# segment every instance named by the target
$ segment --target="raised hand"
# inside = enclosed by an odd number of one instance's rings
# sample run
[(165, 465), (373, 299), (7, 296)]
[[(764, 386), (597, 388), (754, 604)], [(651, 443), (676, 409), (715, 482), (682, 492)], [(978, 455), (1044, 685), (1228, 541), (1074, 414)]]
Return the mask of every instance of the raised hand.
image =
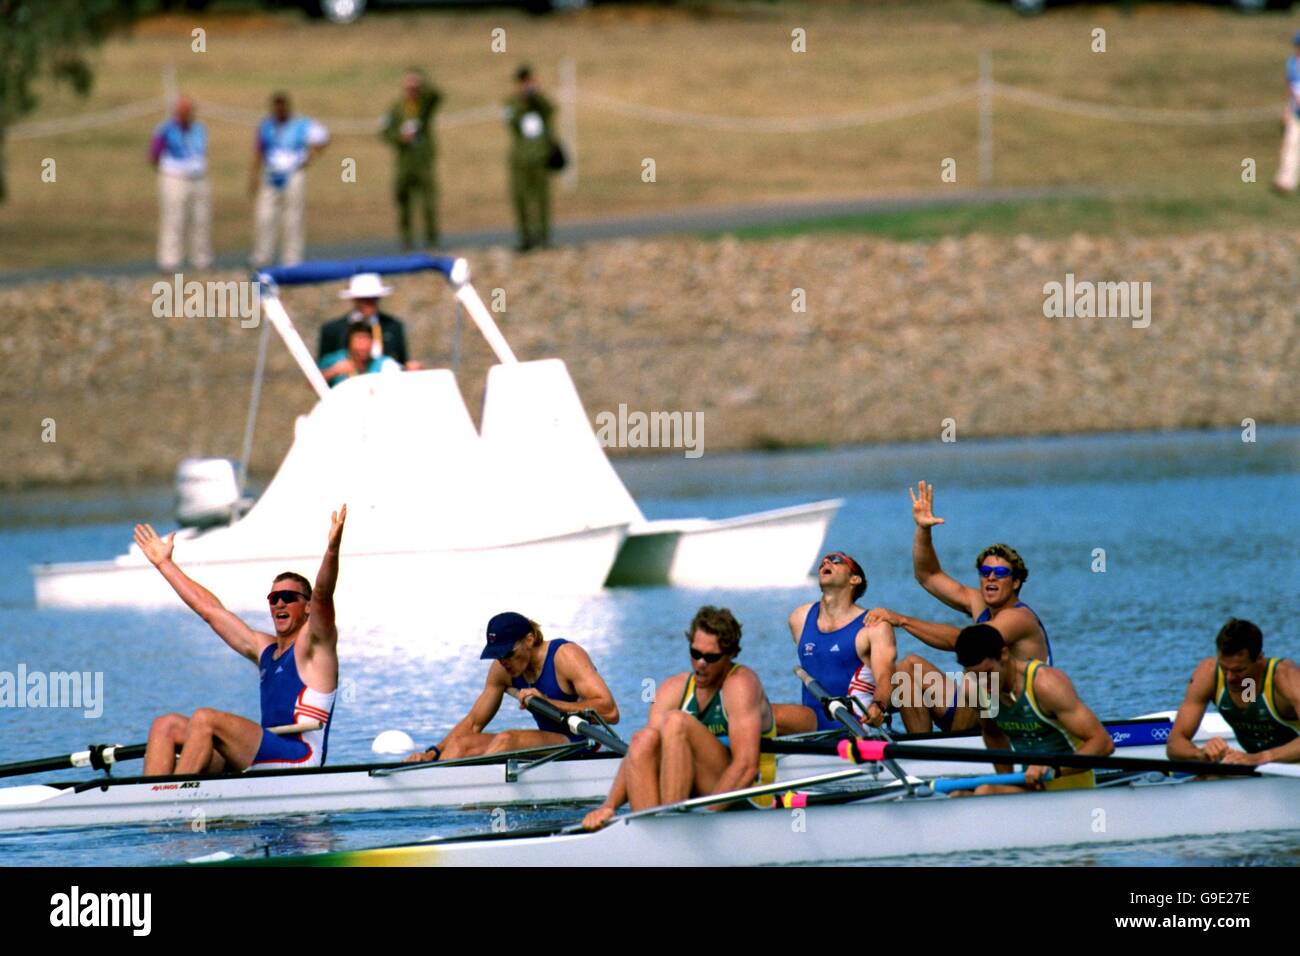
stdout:
[(945, 519), (935, 517), (933, 513), (933, 502), (934, 490), (933, 485), (922, 480), (918, 482), (915, 494), (909, 486), (908, 492), (912, 502), (912, 511), (914, 520), (919, 527), (926, 528), (945, 523)]
[(171, 558), (173, 553), (175, 532), (168, 535), (165, 539), (160, 537), (150, 524), (137, 524), (134, 528), (134, 541), (152, 564), (158, 566)]
[(332, 512), (331, 517), (331, 525), (329, 533), (328, 546), (330, 550), (337, 551), (340, 547), (343, 530), (347, 514), (347, 507), (345, 503), (337, 512)]

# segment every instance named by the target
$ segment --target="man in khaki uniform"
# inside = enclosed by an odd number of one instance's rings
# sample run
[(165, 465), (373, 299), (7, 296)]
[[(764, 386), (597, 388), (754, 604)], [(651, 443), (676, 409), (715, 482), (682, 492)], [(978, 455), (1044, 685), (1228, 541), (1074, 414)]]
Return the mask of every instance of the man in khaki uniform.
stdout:
[(434, 166), (435, 157), (434, 114), (442, 98), (441, 92), (430, 84), (422, 72), (413, 67), (404, 74), (402, 84), (403, 96), (389, 109), (380, 135), (395, 148), (396, 162), (394, 193), (399, 212), (399, 224), (404, 250), (413, 248), (412, 208), (418, 203), (423, 212), (425, 245), (429, 247), (436, 245), (439, 235), (436, 210), (437, 188)]
[(512, 138), (510, 157), (511, 190), (519, 238), (518, 251), (523, 252), (549, 244), (550, 169), (547, 163), (553, 147), (552, 124), (555, 106), (539, 92), (530, 67), (522, 66), (516, 71), (517, 91), (506, 101), (506, 119)]

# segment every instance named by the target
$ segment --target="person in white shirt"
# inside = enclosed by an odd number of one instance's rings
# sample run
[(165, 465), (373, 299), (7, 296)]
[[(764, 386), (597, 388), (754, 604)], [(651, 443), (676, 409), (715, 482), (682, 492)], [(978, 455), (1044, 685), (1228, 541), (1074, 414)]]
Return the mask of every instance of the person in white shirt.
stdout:
[(160, 269), (170, 271), (179, 269), (185, 259), (186, 233), (189, 238), (189, 261), (195, 268), (206, 269), (212, 265), (211, 230), (211, 189), (207, 174), (207, 133), (204, 125), (194, 120), (194, 103), (189, 97), (181, 96), (175, 104), (173, 116), (156, 127), (150, 146), (150, 161), (159, 172), (159, 194), (160, 214), (157, 262)]

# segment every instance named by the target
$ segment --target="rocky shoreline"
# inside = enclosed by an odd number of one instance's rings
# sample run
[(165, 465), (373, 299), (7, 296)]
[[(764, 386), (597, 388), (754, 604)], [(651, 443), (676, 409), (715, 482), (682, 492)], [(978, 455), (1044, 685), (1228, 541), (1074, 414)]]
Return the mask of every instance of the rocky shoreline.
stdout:
[[(1300, 391), (1292, 384), (1300, 359), (1295, 298), (1300, 235), (1249, 231), (1153, 239), (1078, 237), (1062, 240), (974, 237), (902, 243), (855, 236), (821, 235), (759, 241), (697, 240), (624, 241), (552, 250), (521, 258), (499, 248), (473, 256), (474, 281), (521, 360), (557, 356), (566, 360), (593, 424), (604, 414), (680, 412), (703, 423), (703, 452), (906, 440), (1066, 433), (1300, 422)], [(189, 455), (239, 455), (259, 334), (234, 318), (157, 317), (154, 284), (159, 278), (81, 280), (0, 288), (0, 306), (9, 323), (0, 345), (8, 372), (0, 381), (0, 487), (169, 481), (179, 460)], [(291, 443), (294, 422), (315, 400), (285, 350), (272, 336), (252, 472), (269, 476)], [(450, 366), (456, 353), (452, 299), (440, 279), (400, 276), (385, 309), (406, 318), (413, 357), (433, 366)], [(1074, 296), (1081, 283), (1134, 283), (1131, 313), (1145, 287), (1147, 316), (1089, 317), (1084, 307), (1060, 317), (1045, 316), (1048, 283), (1059, 283)], [(285, 304), (313, 351), (320, 323), (344, 311), (331, 286), (288, 290)], [(476, 419), (491, 355), (472, 324), (461, 333), (459, 381)], [(1097, 286), (1093, 312), (1124, 305), (1116, 287)], [(184, 277), (238, 281), (239, 274)]]

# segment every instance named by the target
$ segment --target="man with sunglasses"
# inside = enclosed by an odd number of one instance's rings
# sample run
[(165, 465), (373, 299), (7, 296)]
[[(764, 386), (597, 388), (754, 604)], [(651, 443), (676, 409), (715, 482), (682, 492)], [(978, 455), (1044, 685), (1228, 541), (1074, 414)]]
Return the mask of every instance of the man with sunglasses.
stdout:
[[(626, 801), (634, 811), (674, 803), (696, 795), (719, 794), (775, 779), (775, 755), (761, 753), (761, 740), (776, 736), (776, 725), (768, 699), (756, 672), (733, 661), (740, 651), (741, 626), (728, 609), (702, 606), (686, 631), (693, 668), (665, 679), (658, 687), (646, 727), (635, 734), (605, 802), (584, 817), (583, 828), (594, 831), (605, 825)], [(752, 799), (757, 805), (772, 806), (772, 796)]]
[(583, 647), (563, 639), (547, 640), (538, 624), (517, 612), (502, 612), (488, 621), (486, 644), (479, 659), (491, 661), (484, 688), (469, 712), (440, 743), (406, 758), (406, 763), (451, 759), (582, 741), (586, 738), (570, 734), (560, 723), (534, 714), (537, 730), (515, 729), (492, 733), (483, 732), (499, 709), (508, 687), (517, 689), (520, 709), (526, 708), (528, 700), (537, 695), (567, 714), (593, 711), (609, 724), (617, 724), (620, 714), (612, 694)]
[[(333, 596), (339, 569), (339, 553), (347, 506), (332, 514), (327, 546), (314, 586), (300, 574), (285, 571), (274, 578), (268, 599), (275, 633), (256, 631), (224, 607), (214, 594), (185, 574), (172, 560), (175, 533), (161, 539), (149, 524), (135, 525), (134, 542), (188, 606), (198, 614), (229, 647), (260, 666), (261, 723), (211, 708), (199, 708), (189, 718), (173, 712), (153, 720), (149, 733), (143, 769), (144, 776), (231, 771), (316, 767), (325, 763), (329, 727), (338, 683), (337, 631)], [(275, 734), (269, 729), (303, 724), (316, 727), (295, 733)]]
[[(856, 603), (867, 590), (867, 575), (858, 562), (840, 550), (824, 555), (817, 570), (822, 595), (820, 601), (800, 605), (789, 616), (788, 623), (799, 663), (828, 693), (852, 701), (862, 719), (872, 726), (880, 726), (886, 718), (897, 650), (892, 624), (882, 620), (865, 623), (866, 611)], [(780, 734), (842, 729), (839, 722), (831, 718), (811, 693), (804, 687), (801, 704), (774, 704), (773, 709)]]
[[(1029, 573), (1018, 551), (1005, 544), (994, 544), (981, 551), (974, 563), (980, 579), (979, 588), (964, 586), (943, 571), (933, 545), (931, 528), (946, 522), (933, 514), (933, 485), (920, 481), (915, 493), (909, 488), (916, 528), (913, 545), (914, 575), (923, 588), (943, 603), (969, 616), (974, 624), (988, 623), (1001, 634), (1014, 659), (1022, 661), (1037, 659), (1052, 667), (1052, 651), (1046, 630), (1036, 613), (1020, 599), (1020, 591)], [(908, 732), (928, 732), (935, 726), (944, 731), (960, 731), (975, 727), (980, 717), (975, 691), (957, 686), (962, 675), (946, 673), (920, 655), (910, 655), (898, 664), (891, 694)], [(918, 619), (883, 608), (874, 608), (866, 616), (866, 624), (882, 621), (903, 629), (925, 643), (940, 650), (955, 651), (959, 627)]]

